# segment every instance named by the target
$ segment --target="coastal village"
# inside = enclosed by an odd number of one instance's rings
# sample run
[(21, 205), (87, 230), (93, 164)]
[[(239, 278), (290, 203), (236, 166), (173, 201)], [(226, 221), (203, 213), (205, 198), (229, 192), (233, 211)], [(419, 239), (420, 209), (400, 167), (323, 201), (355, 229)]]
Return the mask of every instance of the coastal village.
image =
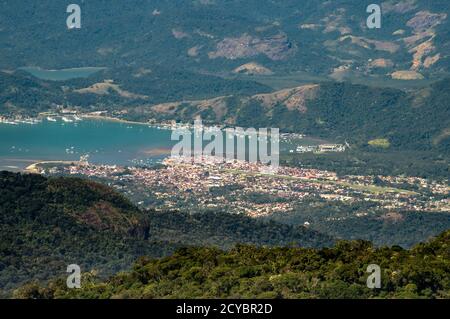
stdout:
[[(112, 186), (124, 194), (141, 208), (168, 209), (215, 209), (256, 217), (260, 217), (291, 212), (301, 203), (309, 201), (352, 204), (359, 203), (373, 203), (376, 210), (388, 212), (405, 211), (432, 212), (450, 212), (449, 188), (447, 183), (439, 183), (416, 177), (392, 176), (339, 176), (333, 172), (324, 170), (288, 167), (280, 167), (275, 174), (268, 174), (264, 169), (264, 165), (235, 160), (221, 162), (213, 157), (204, 157), (200, 163), (187, 160), (167, 158), (157, 167), (102, 165), (89, 164), (88, 157), (83, 157), (80, 161), (68, 162), (52, 162), (30, 165), (29, 171), (46, 175), (67, 175), (91, 178)], [(117, 114), (110, 114), (102, 111), (83, 113), (72, 110), (60, 109), (58, 113), (43, 113), (37, 118), (0, 118), (1, 122), (8, 124), (36, 124), (42, 121), (68, 123), (75, 123), (88, 119), (108, 119), (116, 121), (126, 121)], [(350, 145), (346, 144), (319, 143), (315, 145), (302, 145), (292, 141), (302, 140), (306, 136), (298, 133), (282, 133), (279, 140), (291, 142), (287, 152), (292, 153), (304, 153), (345, 152)], [(193, 128), (188, 125), (171, 121), (160, 123), (150, 121), (146, 123), (136, 123), (156, 127), (160, 129)], [(357, 212), (354, 214), (364, 216), (368, 212)]]
[[(39, 172), (46, 175), (63, 175), (87, 177), (108, 184), (124, 194), (142, 208), (169, 209), (214, 209), (256, 217), (262, 217), (274, 214), (291, 212), (299, 202), (313, 201), (350, 204), (359, 202), (374, 203), (378, 211), (393, 212), (399, 211), (450, 212), (449, 186), (415, 177), (387, 176), (347, 176), (339, 177), (336, 173), (323, 170), (286, 167), (280, 167), (276, 174), (266, 173), (261, 164), (235, 160), (219, 161), (213, 157), (204, 157), (201, 162), (194, 162), (190, 159), (181, 159), (167, 158), (157, 167), (146, 168), (140, 167), (122, 167), (114, 165), (93, 165), (85, 161), (66, 165), (38, 165)], [(355, 212), (363, 216), (367, 212)], [(374, 179), (378, 181), (379, 185), (374, 185)]]
[[(160, 129), (172, 130), (179, 129), (194, 129), (194, 125), (190, 123), (179, 123), (174, 120), (170, 120), (162, 122), (157, 122), (153, 119), (146, 122), (138, 122), (126, 120), (123, 116), (125, 111), (116, 111), (112, 112), (106, 111), (82, 112), (75, 109), (66, 109), (59, 105), (56, 112), (45, 112), (41, 113), (36, 117), (27, 117), (19, 115), (12, 117), (0, 116), (0, 123), (12, 125), (26, 124), (35, 125), (44, 121), (52, 123), (55, 122), (60, 122), (63, 124), (73, 123), (75, 126), (79, 122), (85, 119), (117, 121), (132, 124), (146, 125)], [(306, 135), (298, 133), (280, 133), (280, 141), (289, 143), (288, 153), (314, 153), (345, 152), (350, 146), (346, 141), (345, 144), (321, 143), (313, 145), (296, 145), (296, 141), (302, 140)], [(225, 125), (210, 127), (204, 127), (205, 131), (212, 128), (226, 129)]]

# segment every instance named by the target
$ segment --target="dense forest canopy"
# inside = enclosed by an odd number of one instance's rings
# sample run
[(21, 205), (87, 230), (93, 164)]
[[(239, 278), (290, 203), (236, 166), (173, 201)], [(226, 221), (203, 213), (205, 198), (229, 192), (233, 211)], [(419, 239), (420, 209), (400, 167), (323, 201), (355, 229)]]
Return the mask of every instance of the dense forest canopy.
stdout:
[[(132, 270), (118, 274), (100, 283), (91, 272), (82, 277), (84, 285), (81, 289), (67, 289), (64, 280), (55, 280), (45, 287), (32, 283), (17, 289), (14, 295), (19, 298), (197, 298), (404, 298), (450, 298), (450, 232), (447, 231), (428, 243), (420, 244), (410, 250), (404, 250), (398, 247), (376, 249), (367, 241), (339, 242), (334, 248), (315, 249), (293, 248), (259, 248), (252, 246), (239, 245), (227, 252), (211, 248), (189, 248), (177, 250), (173, 255), (160, 259), (142, 258), (135, 263)], [(378, 264), (381, 270), (381, 289), (371, 289), (367, 288), (367, 267), (371, 264)]]
[(209, 245), (222, 248), (229, 248), (238, 243), (273, 246), (278, 245), (297, 245), (307, 247), (320, 247), (332, 245), (334, 241), (331, 237), (303, 227), (295, 227), (273, 222), (265, 222), (242, 216), (235, 216), (225, 213), (207, 213), (199, 215), (177, 212), (168, 212), (140, 211), (121, 195), (109, 187), (86, 180), (74, 178), (47, 178), (37, 175), (0, 172), (0, 290), (9, 291), (21, 283), (35, 279), (44, 281), (57, 275), (65, 273), (67, 265), (74, 263), (80, 265), (84, 269), (97, 269), (102, 277), (127, 268), (137, 258), (144, 255), (156, 257), (172, 253), (177, 247), (195, 245)]

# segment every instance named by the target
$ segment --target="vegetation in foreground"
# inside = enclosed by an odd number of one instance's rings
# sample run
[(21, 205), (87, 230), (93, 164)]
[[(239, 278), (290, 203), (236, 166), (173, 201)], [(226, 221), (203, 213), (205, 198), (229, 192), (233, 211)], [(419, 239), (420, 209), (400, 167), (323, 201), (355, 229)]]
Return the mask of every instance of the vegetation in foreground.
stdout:
[(304, 247), (319, 247), (332, 245), (334, 241), (331, 237), (303, 227), (295, 227), (275, 222), (264, 222), (247, 217), (221, 213), (190, 214), (178, 212), (168, 212), (140, 211), (125, 198), (109, 187), (87, 180), (76, 178), (48, 178), (38, 175), (28, 175), (5, 172), (0, 172), (0, 295), (7, 294), (20, 285), (31, 280), (42, 282), (66, 272), (66, 266), (74, 263), (80, 265), (82, 269), (96, 269), (100, 275), (107, 276), (128, 268), (139, 257), (145, 255), (159, 257), (173, 253), (177, 247), (191, 245), (212, 246), (227, 249), (238, 243), (273, 246), (294, 244)]
[[(450, 298), (450, 231), (446, 231), (430, 242), (418, 245), (410, 250), (404, 250), (398, 247), (376, 249), (367, 241), (340, 242), (333, 248), (314, 249), (298, 248), (268, 248), (240, 245), (227, 252), (213, 248), (185, 248), (177, 250), (172, 256), (159, 259), (143, 258), (139, 259), (130, 271), (118, 274), (103, 282), (95, 280), (94, 272), (83, 275), (81, 289), (67, 289), (65, 279), (55, 280), (45, 287), (33, 283), (26, 285), (15, 291), (15, 297), (20, 298)], [(366, 283), (368, 275), (366, 271), (368, 264), (378, 264), (381, 268), (381, 289), (368, 289)]]

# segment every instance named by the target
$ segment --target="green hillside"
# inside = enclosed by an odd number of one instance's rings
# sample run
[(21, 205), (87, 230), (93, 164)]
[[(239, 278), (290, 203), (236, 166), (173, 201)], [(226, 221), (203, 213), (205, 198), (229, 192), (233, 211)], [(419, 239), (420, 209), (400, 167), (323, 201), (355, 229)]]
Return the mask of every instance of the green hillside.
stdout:
[[(4, 46), (0, 53), (0, 68), (8, 69), (26, 66), (38, 66), (51, 69), (86, 66), (150, 68), (155, 65), (167, 65), (173, 68), (229, 73), (238, 66), (251, 61), (261, 63), (276, 73), (302, 71), (340, 78), (355, 74), (361, 76), (384, 76), (396, 70), (408, 70), (413, 67), (419, 73), (432, 77), (449, 70), (449, 58), (446, 53), (450, 42), (448, 28), (450, 8), (447, 0), (416, 0), (384, 1), (382, 5), (382, 28), (373, 30), (366, 28), (367, 6), (374, 2), (367, 0), (346, 0), (330, 1), (303, 0), (301, 4), (294, 0), (277, 1), (257, 0), (206, 1), (196, 0), (177, 2), (162, 0), (151, 1), (137, 0), (131, 4), (120, 0), (87, 2), (81, 4), (82, 16), (82, 27), (78, 30), (68, 30), (66, 24), (66, 2), (46, 0), (37, 2), (29, 0), (19, 2), (5, 1), (0, 4), (0, 39)], [(418, 63), (414, 63), (414, 54), (422, 43), (430, 44)], [(340, 67), (346, 72), (334, 71)], [(384, 59), (383, 63), (372, 62)], [(170, 81), (169, 75), (163, 80)]]
[[(236, 94), (253, 94), (272, 91), (269, 87), (249, 80), (236, 80), (224, 79), (216, 76), (195, 74), (189, 71), (176, 70), (165, 68), (154, 68), (151, 73), (137, 77), (129, 76), (138, 71), (132, 68), (126, 67), (113, 70), (103, 70), (85, 79), (76, 79), (61, 81), (55, 81), (43, 80), (36, 78), (22, 70), (12, 73), (0, 71), (0, 115), (15, 115), (20, 114), (36, 116), (39, 112), (55, 110), (57, 105), (62, 105), (70, 107), (77, 107), (84, 111), (105, 110), (120, 110), (127, 107), (135, 108), (140, 106), (151, 105), (163, 102), (184, 99), (204, 98), (223, 95)], [(91, 91), (81, 93), (77, 91), (88, 88), (111, 80), (121, 91), (117, 91), (111, 88), (106, 88), (104, 92)], [(170, 82), (162, 79), (170, 76)]]
[[(367, 17), (366, 8), (373, 1), (347, 0), (330, 1), (303, 0), (301, 6), (294, 0), (279, 1), (257, 0), (205, 1), (193, 0), (177, 3), (165, 0), (149, 1), (137, 0), (130, 4), (121, 0), (88, 2), (81, 4), (82, 26), (80, 30), (67, 30), (66, 1), (19, 1), (3, 1), (0, 5), (0, 40), (3, 45), (0, 51), (0, 78), (17, 71), (23, 67), (36, 67), (49, 70), (85, 67), (102, 67), (106, 69), (86, 79), (36, 84), (19, 78), (17, 84), (11, 85), (8, 79), (0, 79), (0, 114), (24, 108), (38, 108), (36, 104), (56, 103), (83, 106), (140, 105), (216, 97), (231, 94), (251, 94), (267, 92), (271, 87), (276, 89), (297, 86), (305, 83), (332, 80), (396, 87), (415, 88), (449, 75), (450, 61), (447, 53), (450, 46), (449, 23), (450, 6), (447, 0), (415, 0), (385, 1), (382, 5), (382, 29), (370, 30), (365, 24)], [(110, 80), (132, 95), (122, 96), (112, 89), (107, 94), (73, 93), (78, 89), (88, 87)], [(61, 90), (70, 95), (68, 99), (60, 99)], [(41, 85), (40, 92), (28, 88)], [(248, 65), (259, 65), (256, 70)], [(51, 93), (42, 93), (46, 87)]]
[[(159, 121), (172, 120), (189, 122), (199, 115), (206, 123), (235, 125), (246, 127), (278, 127), (283, 132), (299, 132), (340, 142), (347, 141), (351, 144), (373, 150), (393, 149), (423, 151), (449, 152), (450, 109), (448, 105), (450, 86), (450, 79), (443, 80), (413, 92), (405, 92), (397, 89), (377, 88), (347, 83), (326, 82), (277, 91), (272, 91), (268, 88), (255, 83), (229, 80), (220, 80), (197, 78), (194, 82), (187, 77), (172, 88), (167, 87), (162, 83), (152, 85), (152, 99), (141, 98), (131, 99), (120, 95), (111, 89), (107, 95), (76, 93), (80, 88), (100, 82), (103, 75), (94, 75), (87, 79), (66, 81), (65, 91), (56, 83), (34, 79), (24, 74), (9, 75), (0, 72), (0, 101), (3, 105), (0, 114), (35, 113), (41, 111), (54, 110), (57, 104), (77, 105), (80, 110), (127, 110), (126, 119), (145, 121), (149, 119), (155, 119)], [(201, 90), (198, 88), (210, 86), (210, 92), (215, 92), (214, 99), (192, 100)], [(144, 88), (132, 87), (137, 81), (130, 84), (129, 88), (121, 85), (121, 89), (138, 94), (145, 94)], [(173, 102), (169, 105), (157, 104), (166, 99), (157, 92), (172, 95), (168, 99)], [(192, 99), (178, 101), (184, 95)], [(227, 86), (221, 86), (221, 81), (228, 82)], [(180, 72), (181, 80), (184, 75)]]
[(117, 271), (128, 265), (134, 258), (143, 254), (162, 254), (166, 248), (154, 245), (143, 245), (148, 234), (148, 228), (143, 219), (143, 215), (130, 204), (127, 200), (105, 187), (91, 182), (73, 179), (55, 179), (51, 180), (35, 175), (24, 175), (2, 172), (0, 176), (0, 237), (0, 287), (5, 290), (9, 290), (18, 284), (31, 278), (44, 280), (55, 274), (63, 272), (69, 264), (75, 263), (81, 266), (97, 267), (109, 273)]
[(326, 82), (301, 86), (269, 93), (249, 96), (236, 95), (201, 101), (186, 101), (174, 103), (167, 107), (163, 105), (147, 106), (129, 110), (129, 116), (136, 118), (167, 120), (172, 119), (187, 122), (198, 116), (208, 123), (225, 123), (232, 126), (255, 127), (278, 127), (283, 132), (299, 132), (340, 142), (348, 141), (351, 145), (373, 150), (394, 149), (448, 152), (450, 120), (450, 109), (448, 103), (450, 88), (450, 79), (446, 79), (412, 92), (406, 92), (398, 89), (378, 88), (348, 83)]
[(141, 212), (126, 199), (108, 187), (86, 180), (71, 178), (52, 178), (48, 179), (38, 175), (25, 175), (6, 172), (0, 172), (0, 290), (8, 291), (24, 281), (43, 280), (65, 273), (67, 265), (75, 263), (86, 269), (96, 268), (104, 276), (126, 268), (137, 258), (144, 255), (157, 257), (172, 253), (176, 247), (194, 245), (210, 245), (222, 248), (228, 248), (240, 243), (263, 245), (298, 245), (308, 247), (318, 247), (331, 245), (333, 241), (330, 237), (302, 227), (296, 228), (273, 222), (266, 223), (246, 217), (215, 213), (199, 215), (171, 212)]
[[(450, 232), (448, 231), (429, 242), (418, 245), (410, 250), (404, 250), (399, 247), (374, 249), (368, 241), (339, 242), (335, 247), (318, 250), (295, 248), (259, 248), (241, 245), (227, 252), (209, 248), (191, 248), (178, 250), (172, 256), (160, 259), (142, 258), (135, 263), (132, 270), (117, 275), (104, 282), (97, 282), (92, 273), (86, 273), (82, 280), (82, 289), (67, 289), (64, 280), (55, 280), (45, 287), (30, 283), (16, 291), (15, 296), (21, 298), (193, 298), (367, 298), (450, 298), (450, 256), (449, 252)], [(381, 288), (371, 290), (365, 285), (368, 275), (366, 271), (368, 264), (378, 264), (381, 270)]]

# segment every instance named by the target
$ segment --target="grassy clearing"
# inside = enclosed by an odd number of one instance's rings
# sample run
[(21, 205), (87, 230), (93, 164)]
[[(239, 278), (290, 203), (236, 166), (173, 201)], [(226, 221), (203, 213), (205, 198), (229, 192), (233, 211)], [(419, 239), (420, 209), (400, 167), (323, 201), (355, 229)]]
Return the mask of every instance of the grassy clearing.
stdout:
[(368, 143), (369, 145), (374, 147), (386, 149), (390, 147), (390, 143), (387, 139), (383, 139), (382, 138), (378, 139), (370, 140)]

